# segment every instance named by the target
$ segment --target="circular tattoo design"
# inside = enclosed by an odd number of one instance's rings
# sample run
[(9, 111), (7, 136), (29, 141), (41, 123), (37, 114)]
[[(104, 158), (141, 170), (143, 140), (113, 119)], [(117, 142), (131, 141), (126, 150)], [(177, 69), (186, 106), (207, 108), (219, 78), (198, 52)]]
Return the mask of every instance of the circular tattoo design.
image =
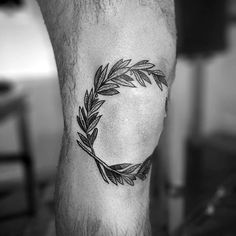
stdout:
[(145, 159), (143, 163), (136, 164), (124, 163), (113, 165), (109, 165), (96, 155), (94, 148), (94, 143), (97, 137), (98, 131), (97, 125), (102, 116), (99, 113), (99, 109), (105, 102), (105, 100), (100, 99), (100, 97), (113, 96), (120, 93), (117, 89), (123, 86), (125, 87), (136, 88), (133, 82), (136, 80), (140, 86), (144, 87), (148, 84), (152, 84), (150, 77), (153, 79), (161, 91), (163, 91), (163, 85), (168, 87), (168, 85), (164, 74), (161, 70), (155, 69), (155, 65), (146, 60), (139, 61), (135, 64), (131, 65), (131, 59), (127, 60), (121, 59), (112, 66), (109, 71), (109, 63), (104, 68), (101, 65), (96, 72), (94, 79), (94, 86), (90, 91), (86, 90), (84, 97), (84, 106), (80, 106), (77, 117), (77, 121), (79, 126), (83, 132), (78, 132), (79, 139), (77, 141), (78, 145), (95, 160), (99, 171), (103, 179), (107, 183), (111, 182), (116, 185), (126, 183), (132, 186), (134, 185), (134, 180), (139, 179), (143, 181), (146, 179), (151, 167), (151, 159), (152, 155)]

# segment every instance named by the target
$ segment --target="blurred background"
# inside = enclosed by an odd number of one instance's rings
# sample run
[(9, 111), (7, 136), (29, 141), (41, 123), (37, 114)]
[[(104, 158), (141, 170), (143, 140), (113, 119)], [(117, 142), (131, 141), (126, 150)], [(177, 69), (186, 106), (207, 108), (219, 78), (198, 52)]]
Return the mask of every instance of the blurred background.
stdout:
[[(151, 219), (154, 236), (174, 235), (197, 236), (203, 235), (236, 236), (235, 224), (236, 220), (236, 59), (236, 0), (200, 0), (196, 1), (176, 0), (176, 8), (178, 35), (178, 57), (175, 81), (172, 88), (169, 106), (169, 113), (159, 147), (154, 154), (159, 157), (154, 159), (151, 190)], [(60, 148), (63, 124), (57, 73), (52, 49), (40, 11), (34, 0), (5, 0), (0, 2), (0, 236), (17, 235), (54, 236), (53, 196), (55, 175)]]

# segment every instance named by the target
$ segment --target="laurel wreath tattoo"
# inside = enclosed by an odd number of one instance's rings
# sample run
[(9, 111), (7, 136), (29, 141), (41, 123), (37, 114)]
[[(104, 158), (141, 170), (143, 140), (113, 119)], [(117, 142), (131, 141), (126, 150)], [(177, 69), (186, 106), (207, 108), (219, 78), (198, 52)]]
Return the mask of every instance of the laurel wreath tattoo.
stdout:
[(101, 65), (96, 72), (94, 79), (94, 86), (90, 91), (86, 90), (84, 97), (84, 106), (79, 106), (79, 109), (77, 117), (77, 122), (83, 133), (78, 132), (79, 139), (77, 141), (78, 145), (95, 160), (99, 171), (104, 181), (109, 184), (109, 181), (117, 186), (119, 184), (124, 185), (125, 181), (129, 185), (133, 186), (134, 182), (137, 178), (143, 181), (146, 179), (151, 167), (151, 155), (142, 163), (136, 164), (126, 163), (111, 165), (110, 166), (97, 156), (93, 146), (98, 134), (98, 130), (97, 126), (102, 116), (99, 113), (99, 109), (105, 102), (105, 100), (101, 100), (99, 95), (104, 96), (111, 96), (119, 94), (118, 88), (123, 87), (137, 88), (134, 83), (135, 79), (141, 87), (146, 87), (147, 83), (152, 84), (150, 77), (151, 75), (152, 77), (161, 91), (163, 91), (163, 85), (168, 87), (168, 85), (164, 73), (160, 70), (154, 69), (155, 65), (146, 60), (139, 61), (137, 64), (131, 65), (131, 59), (127, 60), (121, 59), (112, 66), (109, 71), (109, 62), (104, 68)]

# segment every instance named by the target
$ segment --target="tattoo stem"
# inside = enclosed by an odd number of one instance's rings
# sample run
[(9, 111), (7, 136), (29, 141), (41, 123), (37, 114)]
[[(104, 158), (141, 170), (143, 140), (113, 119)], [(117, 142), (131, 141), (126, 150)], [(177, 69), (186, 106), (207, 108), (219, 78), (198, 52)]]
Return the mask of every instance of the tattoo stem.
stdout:
[[(120, 172), (113, 169), (98, 157), (91, 151), (90, 151), (82, 144), (77, 140), (78, 145), (86, 152), (92, 157), (94, 158), (96, 162), (98, 162), (104, 166), (102, 167), (104, 167), (118, 174), (120, 174)], [(123, 175), (126, 175), (124, 172)]]
[[(111, 169), (110, 168), (104, 161), (103, 161), (98, 157), (95, 155), (94, 151), (91, 151), (89, 150), (82, 144), (77, 140), (78, 145), (86, 152), (92, 157), (107, 168)], [(91, 149), (93, 150), (92, 147)]]

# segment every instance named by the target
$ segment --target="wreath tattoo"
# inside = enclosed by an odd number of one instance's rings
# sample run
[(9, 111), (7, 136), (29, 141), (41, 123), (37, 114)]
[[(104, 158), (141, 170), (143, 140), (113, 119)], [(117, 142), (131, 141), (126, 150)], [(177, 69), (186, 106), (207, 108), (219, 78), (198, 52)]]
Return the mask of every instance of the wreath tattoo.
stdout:
[(97, 69), (94, 79), (94, 86), (90, 91), (86, 90), (84, 97), (84, 106), (79, 106), (79, 109), (77, 117), (77, 122), (83, 133), (78, 132), (79, 139), (77, 139), (77, 142), (80, 147), (95, 160), (99, 171), (104, 181), (109, 184), (109, 181), (117, 186), (119, 184), (124, 185), (125, 181), (129, 185), (134, 186), (134, 180), (139, 179), (143, 181), (146, 179), (151, 167), (151, 159), (152, 155), (147, 158), (143, 163), (136, 164), (126, 163), (111, 165), (110, 166), (97, 156), (93, 146), (98, 134), (98, 130), (97, 126), (102, 116), (99, 113), (99, 109), (105, 102), (105, 100), (101, 100), (99, 95), (104, 96), (111, 96), (119, 94), (118, 88), (123, 87), (137, 88), (133, 82), (136, 80), (141, 87), (146, 87), (147, 83), (152, 84), (150, 77), (151, 75), (152, 77), (161, 91), (163, 91), (163, 85), (168, 86), (164, 73), (160, 70), (154, 69), (155, 65), (146, 60), (139, 61), (138, 63), (131, 65), (131, 59), (127, 60), (121, 59), (112, 66), (109, 71), (109, 62), (105, 67), (101, 66)]

